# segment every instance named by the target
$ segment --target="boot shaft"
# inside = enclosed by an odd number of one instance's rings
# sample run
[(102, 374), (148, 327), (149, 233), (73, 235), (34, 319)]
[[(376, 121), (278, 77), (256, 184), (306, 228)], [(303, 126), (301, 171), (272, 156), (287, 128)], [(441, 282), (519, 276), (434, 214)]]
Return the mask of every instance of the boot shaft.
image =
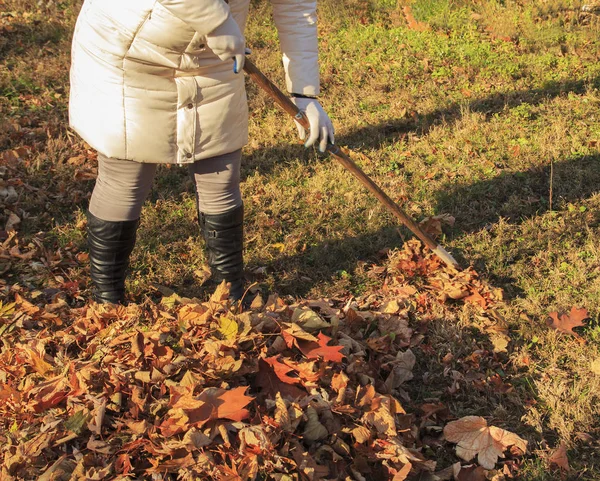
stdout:
[(221, 214), (209, 214), (199, 213), (199, 220), (201, 231), (206, 243), (208, 262), (212, 272), (213, 279), (217, 282), (227, 281), (231, 283), (231, 297), (240, 297), (243, 293), (237, 292), (242, 290), (243, 266), (243, 206), (236, 208)]
[(90, 262), (91, 277), (94, 288), (93, 297), (98, 302), (123, 303), (125, 299), (125, 281), (130, 255), (135, 245), (137, 229), (139, 224), (139, 220), (115, 222), (102, 220), (88, 212), (88, 243)]

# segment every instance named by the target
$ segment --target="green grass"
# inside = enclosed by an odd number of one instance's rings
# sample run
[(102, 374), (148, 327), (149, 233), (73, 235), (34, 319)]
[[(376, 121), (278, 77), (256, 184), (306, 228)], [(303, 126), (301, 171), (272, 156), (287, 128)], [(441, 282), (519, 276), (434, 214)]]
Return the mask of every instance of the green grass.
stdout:
[[(501, 417), (508, 405), (510, 427), (528, 433), (540, 448), (568, 443), (575, 479), (599, 479), (600, 463), (596, 446), (587, 446), (576, 433), (600, 434), (600, 377), (589, 370), (589, 361), (600, 357), (600, 154), (600, 17), (581, 13), (581, 1), (553, 0), (543, 2), (434, 0), (413, 1), (412, 13), (429, 28), (422, 31), (408, 29), (400, 5), (391, 0), (349, 1), (322, 0), (319, 5), (323, 103), (336, 124), (338, 144), (348, 147), (360, 166), (415, 218), (444, 213), (456, 216), (456, 225), (444, 238), (445, 246), (507, 294), (506, 315), (514, 341), (505, 365), (517, 390), (509, 401), (466, 395), (452, 400), (455, 415), (479, 412)], [(248, 276), (263, 290), (304, 297), (366, 293), (375, 285), (364, 266), (382, 260), (381, 249), (399, 247), (408, 234), (342, 167), (297, 143), (295, 127), (250, 82), (250, 142), (245, 150), (242, 188), (245, 201)], [(22, 182), (41, 191), (20, 188), (19, 202), (0, 211), (3, 226), (9, 210), (17, 209), (23, 220), (20, 231), (26, 237), (42, 230), (53, 248), (85, 245), (79, 223), (94, 181), (75, 178), (77, 168), (66, 161), (77, 155), (94, 156), (67, 128), (66, 111), (70, 32), (79, 6), (74, 0), (42, 5), (26, 0), (0, 1), (0, 149), (30, 148), (17, 167)], [(167, 286), (187, 296), (206, 296), (197, 278), (205, 259), (196, 224), (192, 188), (183, 168), (162, 168), (144, 211), (139, 243), (134, 254), (130, 287), (136, 299), (154, 291), (153, 285)], [(267, 1), (255, 1), (246, 33), (255, 63), (282, 86), (283, 82), (276, 36)], [(557, 335), (544, 326), (549, 311), (566, 311), (574, 305), (587, 308), (591, 314), (585, 345)], [(519, 479), (536, 480), (556, 479), (540, 457), (527, 459)], [(453, 332), (470, 343), (471, 334), (448, 323), (441, 325), (436, 346), (447, 345)], [(19, 281), (17, 271), (7, 274), (9, 283)]]

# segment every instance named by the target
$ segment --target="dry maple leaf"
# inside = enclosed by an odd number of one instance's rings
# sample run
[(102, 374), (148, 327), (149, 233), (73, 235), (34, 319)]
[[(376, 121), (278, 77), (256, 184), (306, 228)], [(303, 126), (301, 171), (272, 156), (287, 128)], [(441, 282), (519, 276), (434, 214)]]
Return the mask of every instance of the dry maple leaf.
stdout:
[(455, 218), (448, 214), (442, 214), (431, 217), (427, 217), (423, 219), (420, 223), (422, 227), (429, 235), (435, 239), (439, 237), (443, 234), (443, 225), (447, 225), (451, 227), (455, 225)]
[(208, 404), (212, 405), (213, 409), (211, 416), (212, 419), (229, 419), (235, 421), (240, 421), (249, 416), (249, 411), (245, 408), (254, 398), (245, 395), (247, 388), (246, 386), (241, 386), (230, 390), (226, 390), (214, 388), (206, 388), (197, 398)]
[(298, 324), (292, 323), (287, 328), (282, 330), (281, 333), (287, 345), (290, 349), (295, 346), (298, 347), (298, 341), (303, 340), (301, 341), (313, 342), (318, 343), (318, 339), (314, 336), (304, 331)]
[(41, 412), (56, 406), (66, 399), (70, 390), (65, 379), (61, 376), (58, 376), (50, 380), (40, 383), (33, 389), (29, 393), (33, 401), (32, 406), (35, 412)]
[(272, 365), (271, 365), (263, 359), (259, 359), (258, 364), (259, 369), (256, 378), (256, 385), (262, 388), (263, 392), (270, 397), (275, 397), (279, 393), (284, 397), (296, 399), (306, 395), (306, 391), (303, 390), (296, 386), (282, 382), (275, 372)]
[(557, 467), (566, 472), (569, 472), (570, 470), (569, 462), (567, 454), (567, 448), (565, 444), (561, 443), (560, 445), (552, 454), (548, 459), (549, 463), (550, 463), (550, 467)]
[(318, 380), (320, 376), (319, 372), (315, 372), (314, 368), (317, 361), (310, 361), (298, 363), (289, 359), (284, 358), (283, 361), (284, 363), (295, 371), (305, 387), (308, 387), (308, 385), (314, 385), (314, 382)]
[(547, 322), (548, 326), (564, 333), (570, 334), (579, 338), (579, 334), (573, 331), (573, 328), (585, 326), (585, 325), (582, 321), (590, 317), (587, 310), (583, 308), (579, 309), (573, 306), (569, 314), (562, 314), (559, 319), (558, 312), (553, 312), (549, 314), (550, 318)]
[(285, 364), (279, 361), (279, 356), (273, 356), (262, 359), (263, 361), (269, 365), (273, 370), (278, 379), (282, 382), (288, 384), (300, 384), (301, 380), (297, 377), (292, 377), (287, 374), (291, 373), (295, 370), (286, 363)]
[(332, 339), (322, 333), (318, 333), (318, 343), (298, 340), (297, 341), (299, 348), (308, 359), (316, 359), (320, 357), (329, 362), (342, 362), (344, 355), (340, 352), (343, 348), (343, 346), (328, 346), (328, 342)]
[(456, 449), (457, 455), (466, 461), (471, 461), (476, 455), (480, 465), (487, 469), (493, 469), (499, 457), (504, 457), (503, 453), (508, 447), (513, 445), (520, 449), (522, 452), (526, 452), (527, 442), (514, 433), (492, 426), (488, 426), (484, 418), (476, 416), (466, 416), (445, 426), (444, 431), (444, 435), (448, 441), (459, 444)]

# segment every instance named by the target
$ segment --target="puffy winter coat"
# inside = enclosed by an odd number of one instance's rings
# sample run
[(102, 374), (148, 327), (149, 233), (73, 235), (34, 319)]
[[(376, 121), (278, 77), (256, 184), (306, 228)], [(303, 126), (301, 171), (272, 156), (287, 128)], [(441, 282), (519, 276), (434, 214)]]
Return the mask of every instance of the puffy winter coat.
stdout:
[[(224, 22), (228, 15), (232, 15), (243, 31), (251, 0), (142, 0), (85, 0), (75, 28), (72, 50), (70, 106), (70, 124), (91, 146), (106, 156), (150, 163), (186, 163), (234, 151), (246, 144), (248, 133), (247, 104), (243, 74), (233, 74), (231, 62), (222, 62), (205, 44), (205, 36)], [(302, 0), (271, 0), (282, 51), (288, 91), (314, 96), (319, 91), (316, 21), (316, 1)]]

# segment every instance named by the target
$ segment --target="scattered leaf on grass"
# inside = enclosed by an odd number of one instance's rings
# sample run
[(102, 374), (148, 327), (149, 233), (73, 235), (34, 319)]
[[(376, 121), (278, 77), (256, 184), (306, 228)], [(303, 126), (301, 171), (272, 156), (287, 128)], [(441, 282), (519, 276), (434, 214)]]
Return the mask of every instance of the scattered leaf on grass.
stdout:
[(564, 333), (572, 335), (579, 338), (581, 336), (572, 329), (572, 328), (586, 326), (582, 321), (590, 317), (587, 310), (583, 308), (577, 308), (573, 306), (569, 314), (563, 314), (559, 316), (559, 312), (553, 312), (549, 314), (550, 319), (547, 322), (548, 326)]
[(568, 473), (570, 470), (569, 462), (567, 454), (567, 448), (565, 444), (561, 443), (559, 447), (552, 453), (548, 459), (551, 467), (555, 467), (560, 469)]
[(509, 447), (514, 445), (525, 454), (527, 447), (527, 442), (514, 433), (492, 426), (488, 426), (484, 418), (476, 416), (467, 416), (456, 421), (448, 423), (444, 429), (444, 435), (447, 440), (458, 445), (456, 449), (457, 455), (466, 461), (471, 461), (476, 455), (480, 465), (487, 469), (493, 469), (499, 457), (504, 457), (504, 453)]

